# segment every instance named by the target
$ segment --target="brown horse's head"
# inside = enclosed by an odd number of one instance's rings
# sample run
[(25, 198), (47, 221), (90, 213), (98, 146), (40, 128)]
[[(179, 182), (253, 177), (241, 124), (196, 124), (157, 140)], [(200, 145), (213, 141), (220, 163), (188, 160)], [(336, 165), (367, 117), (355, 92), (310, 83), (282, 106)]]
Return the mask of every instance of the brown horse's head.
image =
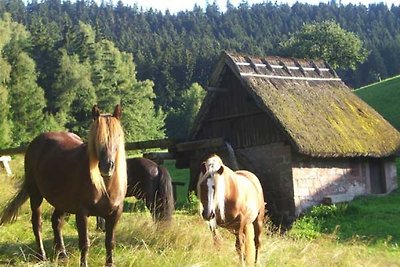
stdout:
[(96, 174), (100, 174), (102, 178), (110, 178), (121, 164), (125, 164), (124, 136), (120, 121), (121, 113), (121, 108), (118, 104), (115, 108), (113, 115), (109, 114), (101, 114), (96, 104), (92, 109), (93, 121), (90, 128), (88, 144), (90, 165), (91, 165), (91, 174), (93, 182), (95, 185), (99, 183), (100, 187), (104, 189), (104, 184), (103, 179), (100, 179), (102, 181), (97, 182), (98, 178)]

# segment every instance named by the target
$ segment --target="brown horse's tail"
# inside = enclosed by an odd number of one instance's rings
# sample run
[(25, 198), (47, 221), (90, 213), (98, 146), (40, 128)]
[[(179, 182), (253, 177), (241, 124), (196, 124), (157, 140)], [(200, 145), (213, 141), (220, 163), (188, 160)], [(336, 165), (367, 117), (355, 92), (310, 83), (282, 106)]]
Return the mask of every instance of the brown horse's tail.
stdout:
[(15, 194), (15, 195), (7, 204), (7, 205), (1, 213), (0, 216), (0, 225), (2, 225), (6, 223), (11, 223), (15, 221), (18, 215), (20, 208), (27, 200), (29, 196), (26, 187), (26, 183), (24, 182), (20, 187), (19, 191)]
[(174, 209), (174, 201), (171, 176), (166, 168), (160, 166), (158, 167), (159, 173), (159, 177), (158, 190), (157, 194), (156, 199), (157, 206), (155, 210), (156, 212), (154, 215), (156, 221), (172, 221), (172, 216)]

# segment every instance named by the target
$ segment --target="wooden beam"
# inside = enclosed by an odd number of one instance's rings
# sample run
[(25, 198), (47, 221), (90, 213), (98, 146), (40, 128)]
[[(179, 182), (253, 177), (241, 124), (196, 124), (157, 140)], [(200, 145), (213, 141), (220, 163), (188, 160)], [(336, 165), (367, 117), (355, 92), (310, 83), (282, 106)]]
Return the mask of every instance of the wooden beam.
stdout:
[(143, 157), (150, 159), (159, 160), (168, 160), (177, 158), (175, 153), (163, 152), (151, 152), (149, 153), (145, 153), (144, 152)]
[(225, 145), (224, 139), (222, 138), (214, 138), (212, 139), (206, 139), (193, 141), (189, 142), (181, 143), (176, 144), (177, 151), (180, 152), (189, 151), (194, 150), (211, 148), (220, 147)]
[(9, 155), (24, 154), (26, 152), (27, 148), (27, 146), (20, 146), (20, 147), (4, 149), (0, 150), (0, 155)]
[(167, 139), (160, 139), (156, 140), (141, 141), (126, 143), (125, 145), (125, 149), (128, 150), (137, 150), (153, 148), (159, 148), (164, 149), (168, 148), (173, 147), (175, 146), (176, 142), (175, 140)]
[[(175, 146), (176, 142), (175, 140), (167, 139), (160, 139), (156, 140), (140, 141), (134, 142), (130, 142), (125, 144), (125, 149), (128, 150), (137, 150), (155, 148), (159, 148), (163, 149), (170, 148)], [(0, 150), (0, 155), (8, 155), (23, 154), (26, 152), (27, 146), (20, 146), (20, 147), (4, 149)]]
[(255, 111), (251, 112), (241, 113), (229, 115), (212, 118), (211, 118), (205, 121), (207, 122), (211, 122), (225, 120), (233, 119), (243, 117), (251, 116), (260, 114), (264, 114), (264, 112), (262, 111)]
[(229, 91), (227, 88), (215, 87), (206, 87), (206, 91), (209, 92), (214, 92), (225, 93)]

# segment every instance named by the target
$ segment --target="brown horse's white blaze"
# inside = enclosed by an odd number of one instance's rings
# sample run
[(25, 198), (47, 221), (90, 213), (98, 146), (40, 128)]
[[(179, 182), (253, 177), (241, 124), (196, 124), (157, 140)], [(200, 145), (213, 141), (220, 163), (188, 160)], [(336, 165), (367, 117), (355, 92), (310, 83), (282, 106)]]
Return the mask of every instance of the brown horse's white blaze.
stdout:
[(257, 261), (258, 253), (261, 243), (261, 235), (265, 211), (265, 206), (261, 184), (255, 175), (247, 171), (242, 170), (235, 172), (223, 164), (221, 158), (214, 154), (204, 162), (201, 167), (201, 171), (197, 185), (197, 193), (201, 201), (201, 213), (203, 218), (208, 222), (215, 238), (216, 236), (216, 225), (220, 226), (232, 231), (236, 236), (236, 247), (242, 262), (253, 263)]

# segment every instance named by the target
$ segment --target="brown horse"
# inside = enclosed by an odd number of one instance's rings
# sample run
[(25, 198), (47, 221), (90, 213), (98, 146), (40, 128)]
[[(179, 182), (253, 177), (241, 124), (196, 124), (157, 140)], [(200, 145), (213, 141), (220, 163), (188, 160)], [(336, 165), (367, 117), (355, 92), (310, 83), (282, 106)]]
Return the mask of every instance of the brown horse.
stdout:
[(197, 185), (197, 193), (201, 201), (202, 207), (202, 215), (203, 219), (208, 221), (215, 240), (216, 238), (216, 227), (219, 226), (227, 229), (236, 235), (236, 248), (243, 265), (245, 260), (248, 264), (256, 263), (258, 258), (258, 254), (261, 244), (261, 237), (265, 212), (265, 206), (262, 188), (258, 178), (250, 172), (242, 170), (234, 172), (224, 164), (219, 156), (213, 155), (203, 162), (201, 168), (201, 173)]
[(113, 264), (112, 251), (114, 244), (114, 230), (123, 210), (123, 202), (127, 187), (126, 160), (124, 146), (124, 134), (120, 123), (121, 109), (117, 104), (113, 115), (107, 114), (101, 114), (97, 106), (92, 108), (93, 121), (90, 127), (88, 144), (83, 143), (81, 139), (74, 134), (65, 132), (52, 132), (41, 134), (30, 143), (25, 155), (25, 179), (19, 191), (2, 213), (0, 224), (15, 220), (20, 206), (29, 198), (32, 215), (32, 224), (38, 250), (37, 255), (40, 260), (45, 260), (46, 256), (42, 241), (41, 226), (41, 204), (44, 197), (55, 209), (51, 219), (54, 234), (55, 252), (62, 257), (66, 256), (65, 247), (61, 233), (61, 229), (66, 213), (76, 214), (76, 223), (78, 232), (81, 266), (87, 266), (87, 257), (90, 244), (88, 237), (87, 223), (88, 217), (92, 215), (101, 216), (106, 219), (106, 236), (105, 240), (106, 252), (106, 265), (109, 266)]
[[(126, 197), (134, 196), (138, 199), (144, 200), (146, 206), (150, 211), (155, 222), (170, 222), (172, 218), (172, 214), (174, 210), (174, 200), (172, 186), (172, 180), (168, 170), (149, 159), (143, 158), (127, 158), (128, 187)], [(97, 217), (97, 229), (104, 230), (103, 221), (100, 217)]]

